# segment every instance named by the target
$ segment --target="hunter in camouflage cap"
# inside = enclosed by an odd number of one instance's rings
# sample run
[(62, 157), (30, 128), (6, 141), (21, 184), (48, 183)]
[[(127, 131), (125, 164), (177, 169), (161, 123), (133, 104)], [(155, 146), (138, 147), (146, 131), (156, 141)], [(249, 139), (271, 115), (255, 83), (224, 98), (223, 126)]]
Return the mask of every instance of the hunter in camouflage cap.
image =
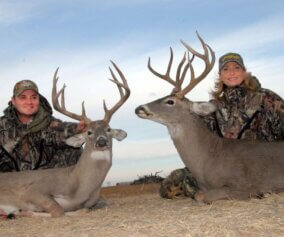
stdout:
[(33, 81), (29, 80), (23, 80), (18, 82), (17, 82), (14, 87), (13, 94), (15, 96), (16, 96), (20, 95), (23, 91), (28, 90), (32, 90), (36, 92), (37, 94), (38, 92), (38, 88), (37, 86)]
[(242, 58), (239, 54), (235, 53), (231, 53), (233, 52), (229, 53), (228, 53), (224, 55), (219, 58), (219, 72), (220, 72), (222, 68), (223, 68), (226, 63), (230, 62), (234, 62), (238, 64), (245, 70), (245, 66)]

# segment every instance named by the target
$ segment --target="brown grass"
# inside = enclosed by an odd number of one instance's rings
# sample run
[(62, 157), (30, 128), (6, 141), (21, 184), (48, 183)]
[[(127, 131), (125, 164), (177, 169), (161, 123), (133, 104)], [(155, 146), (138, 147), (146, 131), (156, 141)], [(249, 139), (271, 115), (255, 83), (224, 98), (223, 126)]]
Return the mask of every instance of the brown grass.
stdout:
[(144, 237), (153, 236), (157, 237), (168, 236), (187, 237), (204, 236), (217, 237), (227, 236), (232, 237), (247, 236), (256, 237), (254, 236), (277, 237), (284, 236), (284, 193), (280, 194), (275, 194), (263, 199), (253, 199), (246, 201), (218, 201), (210, 205), (200, 205), (188, 198), (181, 198), (173, 200), (161, 199), (158, 194), (158, 186), (153, 184), (146, 185), (124, 186), (103, 188), (102, 192), (102, 196), (107, 205), (99, 209), (86, 212), (82, 210), (76, 212), (71, 216), (66, 216), (58, 218), (18, 218), (14, 220), (0, 220), (0, 237), (51, 237), (55, 236), (66, 237), (114, 237), (118, 236), (127, 237)]

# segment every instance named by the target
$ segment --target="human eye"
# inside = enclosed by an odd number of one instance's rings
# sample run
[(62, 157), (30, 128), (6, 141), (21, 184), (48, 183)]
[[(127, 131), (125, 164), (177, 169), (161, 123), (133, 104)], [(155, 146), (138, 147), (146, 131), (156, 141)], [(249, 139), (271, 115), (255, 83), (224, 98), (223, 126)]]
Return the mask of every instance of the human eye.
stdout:
[(24, 95), (20, 95), (17, 97), (21, 100), (27, 99), (26, 98), (26, 96)]
[(237, 65), (235, 66), (235, 70), (241, 70), (242, 69), (241, 66)]

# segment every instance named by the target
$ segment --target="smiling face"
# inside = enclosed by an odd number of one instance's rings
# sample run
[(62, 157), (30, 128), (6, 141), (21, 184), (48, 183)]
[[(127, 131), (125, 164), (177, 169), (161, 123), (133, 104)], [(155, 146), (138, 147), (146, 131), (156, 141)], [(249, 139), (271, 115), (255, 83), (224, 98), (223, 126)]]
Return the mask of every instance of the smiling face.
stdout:
[(229, 62), (225, 64), (220, 71), (220, 79), (226, 86), (230, 87), (234, 87), (239, 85), (244, 81), (246, 74), (246, 72), (238, 63), (234, 62)]
[(39, 107), (39, 95), (33, 90), (24, 90), (20, 95), (14, 96), (12, 98), (12, 103), (17, 111), (19, 118), (19, 120), (23, 123), (28, 123), (38, 111)]

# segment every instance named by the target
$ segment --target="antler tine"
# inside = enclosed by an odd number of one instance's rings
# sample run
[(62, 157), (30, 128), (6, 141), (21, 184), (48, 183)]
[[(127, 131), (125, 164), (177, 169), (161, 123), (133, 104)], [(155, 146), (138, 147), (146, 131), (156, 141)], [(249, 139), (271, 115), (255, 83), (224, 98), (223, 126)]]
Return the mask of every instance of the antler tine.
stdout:
[(120, 94), (120, 100), (110, 109), (108, 109), (104, 100), (103, 104), (105, 113), (105, 116), (103, 120), (108, 123), (110, 122), (112, 116), (126, 101), (129, 98), (130, 94), (130, 90), (127, 81), (125, 77), (121, 71), (116, 64), (112, 61), (111, 62), (112, 64), (118, 73), (121, 79), (122, 79), (122, 83), (120, 82), (119, 82), (111, 68), (109, 68), (110, 72), (112, 76), (112, 79), (109, 80), (116, 84)]
[[(204, 55), (196, 51), (188, 45), (188, 44), (181, 40), (181, 43), (186, 47), (188, 51), (190, 51), (193, 55), (192, 59), (188, 60), (189, 66), (191, 72), (191, 76), (190, 83), (183, 89), (179, 91), (176, 95), (181, 98), (182, 98), (197, 85), (200, 81), (204, 79), (212, 69), (215, 63), (215, 54), (211, 47), (205, 43), (198, 33), (197, 31), (196, 33), (202, 45), (204, 51)], [(203, 60), (205, 63), (205, 68), (201, 75), (196, 78), (195, 77), (194, 69), (193, 68), (192, 63), (194, 56), (196, 56)], [(209, 53), (210, 51), (211, 59), (211, 63), (209, 57)]]
[(151, 60), (149, 56), (148, 63), (148, 69), (156, 76), (164, 80), (165, 80), (171, 84), (176, 87), (177, 85), (177, 84), (174, 80), (170, 78), (170, 72), (173, 60), (173, 51), (171, 47), (170, 48), (170, 58), (167, 69), (166, 73), (163, 75), (154, 70), (151, 65)]
[[(84, 101), (82, 104), (82, 115), (78, 115), (74, 113), (67, 111), (65, 107), (65, 88), (66, 88), (65, 84), (59, 92), (57, 92), (57, 82), (59, 78), (57, 75), (58, 73), (59, 68), (57, 68), (54, 74), (53, 80), (52, 97), (52, 102), (54, 109), (63, 114), (67, 116), (76, 120), (83, 120), (88, 123), (91, 121), (89, 118), (87, 118), (84, 105)], [(61, 95), (61, 105), (58, 100)]]
[(59, 91), (57, 99), (58, 97), (59, 99), (60, 93), (61, 95), (61, 107), (65, 110), (66, 110), (65, 105), (65, 91), (66, 85), (64, 84), (62, 89)]
[(175, 94), (180, 91), (184, 80), (188, 70), (191, 66), (191, 63), (194, 58), (194, 54), (193, 56), (190, 60), (189, 58), (189, 54), (187, 51), (188, 55), (188, 61), (186, 65), (184, 66), (183, 71), (181, 76), (180, 78), (180, 73), (183, 65), (186, 59), (186, 52), (185, 52), (183, 57), (179, 65), (177, 70), (176, 81), (178, 85), (173, 91), (172, 94)]
[(181, 70), (183, 65), (186, 60), (186, 53), (184, 53), (184, 55), (181, 61), (178, 66), (176, 76), (176, 87), (173, 89), (172, 94), (176, 93), (175, 92), (175, 91), (179, 91), (181, 89), (182, 81), (183, 81), (181, 77), (180, 79)]

